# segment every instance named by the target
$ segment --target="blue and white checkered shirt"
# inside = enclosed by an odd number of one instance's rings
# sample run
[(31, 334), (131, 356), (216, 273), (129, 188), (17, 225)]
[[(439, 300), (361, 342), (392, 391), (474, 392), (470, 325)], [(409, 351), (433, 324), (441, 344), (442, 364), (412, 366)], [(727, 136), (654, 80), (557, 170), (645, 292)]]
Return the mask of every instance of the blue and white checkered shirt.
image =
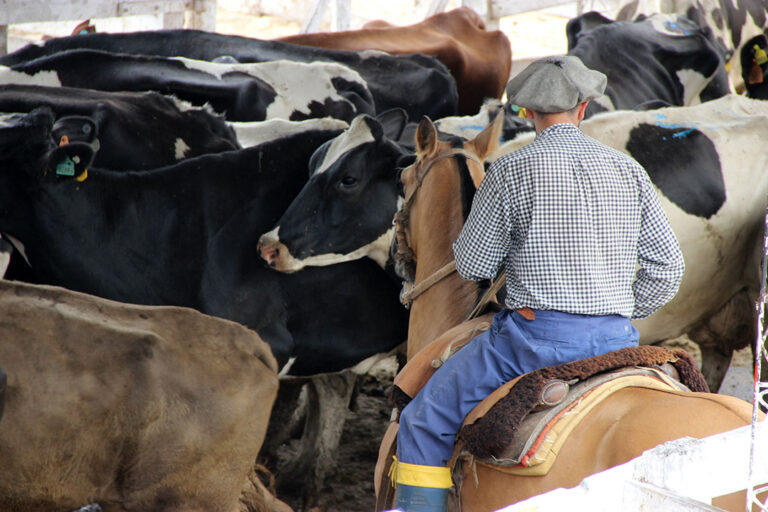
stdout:
[(575, 125), (564, 123), (551, 126), (542, 131), (531, 144), (501, 157), (492, 164), (477, 192), (467, 222), (453, 247), (458, 273), (465, 279), (477, 280), (494, 278), (504, 264), (507, 292), (506, 305), (511, 308), (527, 307), (590, 315), (618, 314), (630, 318), (645, 318), (673, 298), (679, 287), (684, 269), (682, 251), (645, 170), (635, 160), (586, 136)]

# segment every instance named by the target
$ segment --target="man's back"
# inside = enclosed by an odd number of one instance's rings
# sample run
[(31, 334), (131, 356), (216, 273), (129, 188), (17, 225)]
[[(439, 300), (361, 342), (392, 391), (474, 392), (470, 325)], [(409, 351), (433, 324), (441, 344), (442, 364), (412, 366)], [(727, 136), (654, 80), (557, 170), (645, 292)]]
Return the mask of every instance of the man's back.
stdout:
[(633, 159), (584, 135), (573, 124), (559, 123), (544, 129), (532, 143), (494, 162), (479, 190), (465, 229), (456, 244), (457, 267), (464, 278), (490, 278), (503, 261), (507, 277), (507, 306), (514, 308), (527, 307), (591, 315), (619, 314), (626, 317), (647, 315), (675, 294), (676, 288), (654, 286), (649, 297), (643, 297), (636, 312), (635, 268), (639, 261), (642, 268), (649, 251), (670, 264), (661, 277), (678, 282), (683, 269), (679, 248), (646, 171)]

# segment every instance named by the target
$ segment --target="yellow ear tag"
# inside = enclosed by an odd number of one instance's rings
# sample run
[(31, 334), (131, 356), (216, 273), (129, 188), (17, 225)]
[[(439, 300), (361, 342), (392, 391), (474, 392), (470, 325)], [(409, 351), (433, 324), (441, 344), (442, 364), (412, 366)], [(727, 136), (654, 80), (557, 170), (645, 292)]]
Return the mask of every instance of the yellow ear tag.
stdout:
[(69, 139), (67, 135), (62, 135), (59, 142), (59, 146), (63, 146), (69, 144)]
[(526, 109), (522, 107), (520, 107), (518, 113), (518, 117), (525, 118), (526, 116)]
[(757, 64), (761, 66), (767, 62), (768, 62), (768, 56), (766, 53), (765, 49), (761, 48), (757, 43), (753, 47), (754, 53), (754, 57)]
[(81, 174), (74, 178), (79, 182), (84, 182), (88, 177), (88, 171), (86, 168)]

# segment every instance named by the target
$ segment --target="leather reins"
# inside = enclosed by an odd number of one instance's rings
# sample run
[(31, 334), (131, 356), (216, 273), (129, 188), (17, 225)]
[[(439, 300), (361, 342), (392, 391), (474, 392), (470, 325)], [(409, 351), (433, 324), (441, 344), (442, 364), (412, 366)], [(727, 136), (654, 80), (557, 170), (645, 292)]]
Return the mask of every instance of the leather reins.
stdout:
[[(406, 197), (402, 206), (395, 215), (393, 222), (395, 229), (397, 249), (394, 256), (404, 267), (408, 273), (409, 279), (405, 281), (400, 296), (400, 301), (408, 309), (415, 299), (438, 282), (455, 272), (456, 268), (454, 259), (447, 264), (417, 284), (412, 283), (415, 279), (415, 255), (407, 240), (406, 230), (409, 224), (410, 216), (410, 210), (415, 199), (416, 194), (421, 187), (426, 176), (435, 164), (444, 159), (462, 156), (483, 166), (484, 162), (475, 155), (461, 148), (452, 148), (452, 149), (440, 152), (424, 166), (416, 169), (416, 185)], [(418, 165), (419, 161), (413, 165)]]

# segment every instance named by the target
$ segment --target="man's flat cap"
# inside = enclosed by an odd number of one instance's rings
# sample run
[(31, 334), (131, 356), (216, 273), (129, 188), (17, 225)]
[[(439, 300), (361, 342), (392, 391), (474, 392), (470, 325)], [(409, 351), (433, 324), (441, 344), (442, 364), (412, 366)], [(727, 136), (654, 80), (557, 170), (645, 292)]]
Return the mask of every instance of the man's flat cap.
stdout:
[(587, 68), (577, 56), (551, 56), (536, 60), (509, 81), (506, 88), (507, 96), (510, 103), (539, 112), (547, 113), (564, 112), (572, 109), (582, 102), (594, 99), (602, 95), (606, 86), (607, 78), (603, 73)]

